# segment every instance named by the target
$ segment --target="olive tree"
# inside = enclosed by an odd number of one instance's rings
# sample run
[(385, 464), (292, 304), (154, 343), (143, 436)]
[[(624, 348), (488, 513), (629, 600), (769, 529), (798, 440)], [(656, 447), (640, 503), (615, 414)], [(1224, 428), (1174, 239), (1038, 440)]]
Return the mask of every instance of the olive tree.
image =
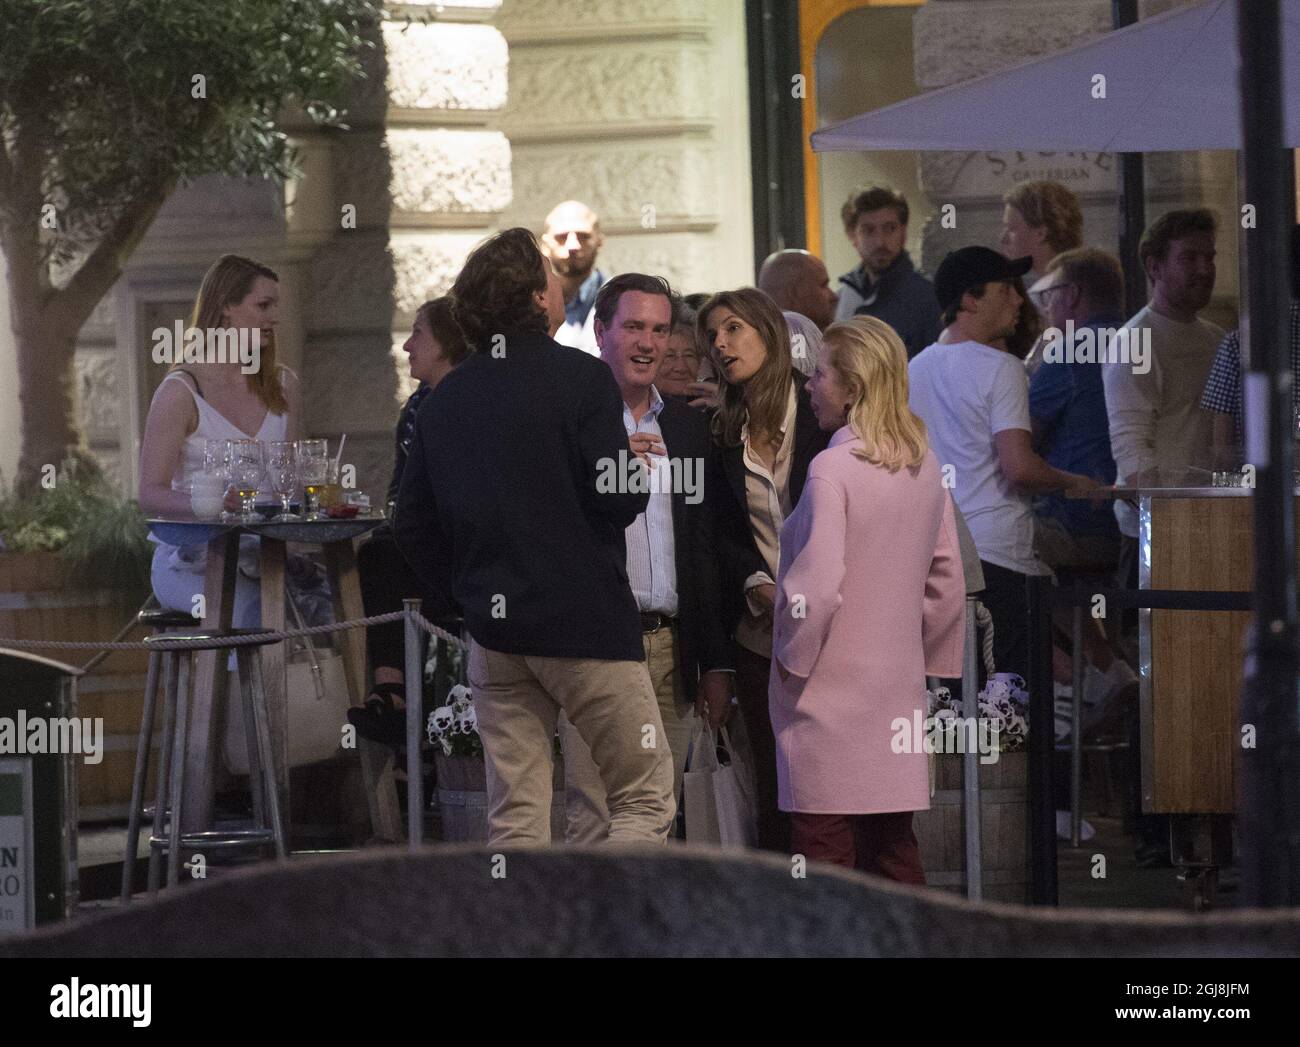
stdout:
[(283, 180), (294, 172), (292, 145), (275, 120), (292, 106), (321, 123), (339, 126), (347, 89), (361, 73), (361, 50), (372, 40), (379, 13), (371, 0), (4, 0), (0, 5), (0, 246), (7, 262), (9, 306), (17, 345), (23, 442), (18, 473), (19, 486), (30, 485), (44, 463), (57, 463), (82, 442), (75, 417), (73, 359), (77, 333), (114, 283), (172, 190), (206, 174)]

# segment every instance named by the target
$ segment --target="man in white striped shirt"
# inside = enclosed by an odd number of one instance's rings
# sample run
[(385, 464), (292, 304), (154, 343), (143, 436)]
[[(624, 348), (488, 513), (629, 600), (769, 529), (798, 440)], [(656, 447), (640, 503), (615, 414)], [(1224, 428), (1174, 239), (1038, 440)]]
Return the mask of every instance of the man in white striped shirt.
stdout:
[[(627, 580), (641, 612), (645, 657), (658, 700), (664, 737), (652, 739), (655, 746), (667, 744), (673, 755), (675, 792), (678, 797), (694, 711), (720, 723), (732, 695), (728, 641), (719, 623), (700, 613), (696, 593), (714, 577), (714, 565), (703, 540), (703, 464), (709, 438), (704, 414), (661, 396), (653, 381), (666, 350), (676, 304), (669, 285), (659, 277), (632, 273), (615, 277), (601, 288), (594, 307), (596, 336), (602, 359), (610, 366), (624, 399), (624, 422), (634, 460), (611, 464), (610, 477), (598, 477), (597, 490), (606, 482), (645, 483), (651, 495), (646, 509), (625, 531)], [(587, 748), (573, 727), (562, 721), (561, 736), (565, 754), (567, 841), (598, 842), (608, 835), (606, 792)]]

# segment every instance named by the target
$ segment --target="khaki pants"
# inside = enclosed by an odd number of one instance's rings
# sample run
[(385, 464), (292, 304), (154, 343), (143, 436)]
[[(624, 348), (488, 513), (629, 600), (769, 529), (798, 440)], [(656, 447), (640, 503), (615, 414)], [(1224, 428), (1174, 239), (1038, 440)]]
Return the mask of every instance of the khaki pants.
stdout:
[[(654, 741), (659, 750), (670, 755), (673, 769), (673, 797), (680, 798), (683, 769), (693, 724), (693, 707), (681, 694), (680, 675), (677, 671), (672, 629), (663, 628), (643, 635), (646, 663), (656, 699), (662, 727)], [(566, 841), (572, 843), (594, 843), (612, 836), (612, 819), (606, 800), (606, 788), (582, 733), (561, 716), (560, 735), (564, 754), (566, 787)]]
[(559, 714), (563, 711), (594, 757), (609, 798), (609, 840), (665, 842), (675, 817), (670, 758), (663, 748), (643, 748), (642, 737), (662, 734), (658, 707), (644, 662), (513, 655), (491, 650), (471, 641), (467, 675), (473, 691), (478, 730), (484, 746), (488, 795), (489, 843), (550, 843), (554, 738)]

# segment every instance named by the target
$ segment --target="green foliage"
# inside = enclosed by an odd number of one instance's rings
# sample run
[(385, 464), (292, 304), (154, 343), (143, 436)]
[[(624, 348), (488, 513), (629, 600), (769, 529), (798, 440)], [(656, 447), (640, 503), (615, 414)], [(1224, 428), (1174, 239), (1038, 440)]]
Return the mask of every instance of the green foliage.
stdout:
[(150, 565), (153, 552), (142, 513), (136, 501), (123, 499), (89, 460), (69, 459), (63, 463), (51, 489), (39, 488), (33, 493), (21, 496), (0, 487), (0, 552), (60, 552), (68, 574), (93, 585), (117, 589), (141, 598), (148, 593)]
[[(361, 74), (361, 51), (369, 45), (379, 15), (374, 0), (3, 0), (0, 13), (0, 161), (7, 157), (15, 176), (9, 193), (0, 197), (14, 222), (35, 227), (43, 203), (57, 207), (57, 232), (42, 231), (49, 256), (66, 263), (99, 238), (135, 202), (207, 174), (284, 179), (294, 172), (289, 138), (274, 122), (292, 105), (320, 123), (337, 125), (349, 85)], [(40, 186), (22, 177), (39, 166)], [(195, 76), (201, 76), (204, 97), (196, 97)]]

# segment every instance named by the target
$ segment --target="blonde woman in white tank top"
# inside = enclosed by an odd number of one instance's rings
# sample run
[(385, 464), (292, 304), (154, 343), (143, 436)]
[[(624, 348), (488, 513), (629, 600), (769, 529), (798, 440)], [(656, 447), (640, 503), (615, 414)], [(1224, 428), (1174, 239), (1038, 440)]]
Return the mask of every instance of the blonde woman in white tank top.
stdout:
[[(217, 261), (204, 277), (189, 325), (203, 331), (225, 328), (260, 333), (260, 368), (253, 374), (244, 374), (239, 361), (186, 363), (172, 369), (157, 388), (151, 404), (141, 447), (139, 501), (147, 516), (184, 517), (190, 514), (189, 480), (202, 466), (206, 440), (218, 438), (276, 441), (296, 439), (295, 417), (289, 405), (296, 391), (296, 376), (275, 362), (275, 330), (278, 320), (278, 279), (273, 271), (247, 259), (227, 254)], [(160, 542), (153, 561), (152, 580), (155, 594), (165, 608), (190, 612), (204, 584), (205, 546), (170, 546)], [(235, 627), (251, 627), (260, 623), (260, 590), (256, 575), (256, 539), (248, 536), (242, 542), (234, 612)]]

